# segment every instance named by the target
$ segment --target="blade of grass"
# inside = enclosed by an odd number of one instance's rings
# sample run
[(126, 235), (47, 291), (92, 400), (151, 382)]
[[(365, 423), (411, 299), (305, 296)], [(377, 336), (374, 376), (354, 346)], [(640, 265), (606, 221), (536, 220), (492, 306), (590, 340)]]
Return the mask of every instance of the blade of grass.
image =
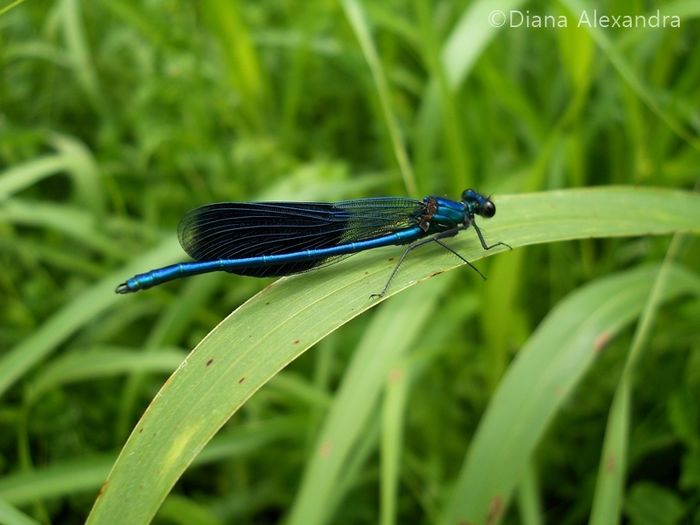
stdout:
[(0, 174), (0, 201), (1, 201), (16, 193), (21, 191), (46, 178), (53, 175), (58, 174), (67, 169), (69, 165), (68, 159), (63, 155), (51, 155), (43, 157), (36, 158), (23, 164), (8, 169)]
[(71, 58), (73, 68), (79, 84), (96, 110), (103, 112), (108, 109), (102, 98), (101, 91), (96, 71), (93, 65), (90, 53), (90, 47), (85, 34), (80, 6), (80, 2), (76, 0), (63, 0), (60, 6), (62, 17), (63, 29), (68, 54)]
[(13, 384), (29, 370), (46, 357), (79, 328), (97, 317), (108, 308), (124, 299), (114, 294), (114, 287), (126, 277), (143, 270), (143, 268), (171, 263), (176, 261), (181, 251), (174, 239), (168, 239), (151, 251), (121, 269), (110, 274), (62, 308), (31, 335), (0, 358), (0, 397), (4, 394)]
[[(52, 267), (78, 275), (82, 274), (84, 278), (89, 277), (99, 278), (105, 271), (101, 260), (89, 260), (85, 258), (77, 258), (74, 251), (66, 251), (65, 246), (57, 246), (49, 245), (43, 239), (39, 240), (29, 238), (6, 238), (0, 238), (0, 249), (6, 256), (15, 257), (19, 260), (30, 261), (44, 267)], [(0, 223), (3, 218), (3, 211), (0, 209)]]
[[(172, 302), (158, 317), (153, 326), (144, 345), (143, 353), (148, 353), (177, 340), (178, 335), (189, 328), (196, 311), (208, 301), (216, 289), (220, 289), (221, 276), (211, 275), (211, 277), (185, 284), (179, 295), (180, 300)], [(123, 386), (120, 396), (120, 408), (116, 423), (115, 433), (119, 438), (121, 443), (127, 437), (131, 426), (138, 415), (136, 409), (144, 378), (141, 374), (137, 373), (131, 375)]]
[(417, 188), (413, 172), (397, 120), (392, 108), (390, 90), (384, 73), (383, 68), (372, 39), (370, 29), (363, 9), (358, 0), (341, 0), (347, 18), (355, 33), (374, 80), (384, 119), (394, 152), (407, 193), (413, 196), (417, 195)]
[(208, 22), (217, 35), (224, 52), (226, 71), (230, 83), (236, 90), (242, 102), (242, 111), (246, 115), (250, 128), (260, 130), (264, 129), (266, 122), (266, 116), (270, 109), (269, 83), (260, 62), (260, 58), (252, 40), (249, 29), (240, 13), (241, 5), (238, 1), (207, 0), (200, 4)]
[[(114, 460), (113, 454), (107, 454), (98, 456), (54, 463), (46, 467), (36, 468), (26, 472), (18, 472), (5, 475), (0, 479), (0, 500), (13, 505), (23, 506), (39, 500), (48, 500), (88, 492), (96, 492), (104, 481)], [(223, 436), (218, 436), (212, 440), (192, 464), (198, 466), (219, 462), (225, 459), (251, 454), (277, 441), (295, 439), (306, 431), (306, 420), (298, 418), (281, 417), (240, 426)]]
[(409, 389), (409, 379), (410, 365), (407, 360), (403, 360), (393, 366), (389, 373), (389, 379), (382, 409), (381, 458), (380, 497), (381, 495), (380, 518), (381, 525), (393, 525), (397, 524), (401, 454), (403, 447), (403, 434)]
[(96, 215), (101, 214), (104, 210), (104, 199), (102, 189), (99, 183), (98, 168), (93, 157), (87, 148), (79, 141), (69, 136), (54, 133), (49, 136), (48, 142), (59, 153), (38, 158), (8, 169), (0, 175), (0, 202), (46, 178), (56, 175), (64, 174), (70, 177), (76, 192), (82, 204)]
[(495, 11), (501, 11), (505, 13), (516, 9), (523, 4), (525, 0), (478, 0), (469, 5), (451, 33), (443, 48), (442, 57), (449, 82), (453, 89), (460, 86), (478, 58), (500, 29), (489, 24), (489, 15)]
[(465, 174), (471, 173), (471, 162), (467, 150), (464, 146), (466, 142), (459, 116), (460, 115), (459, 106), (446, 74), (444, 63), (440, 55), (440, 47), (434, 24), (431, 3), (426, 0), (414, 0), (414, 6), (417, 16), (424, 49), (424, 55), (423, 59), (429, 68), (431, 75), (438, 87), (444, 134), (448, 156), (450, 160), (450, 173), (451, 187), (465, 184)]
[(27, 385), (27, 395), (26, 402), (31, 404), (45, 392), (60, 385), (84, 380), (111, 376), (135, 371), (140, 373), (157, 372), (165, 373), (174, 371), (186, 355), (184, 351), (173, 349), (155, 349), (147, 353), (139, 353), (120, 348), (101, 347), (85, 351), (81, 350), (72, 352), (57, 359), (43, 368), (39, 374)]
[(0, 522), (4, 525), (38, 525), (41, 523), (33, 519), (11, 505), (0, 499)]
[[(447, 87), (454, 92), (459, 89), (478, 58), (499, 30), (488, 23), (490, 12), (499, 10), (504, 12), (522, 5), (525, 0), (478, 0), (469, 5), (442, 46), (441, 55), (442, 66), (446, 79)], [(416, 126), (416, 163), (421, 182), (427, 186), (438, 138), (443, 134), (439, 131), (442, 125), (440, 118), (441, 92), (440, 83), (437, 77), (433, 76), (427, 85), (422, 99)], [(459, 174), (461, 186), (470, 186), (474, 175), (467, 172)]]
[(13, 2), (11, 2), (7, 5), (1, 8), (0, 9), (0, 16), (4, 15), (12, 9), (18, 7), (20, 4), (25, 2), (27, 0), (16, 0)]
[(158, 519), (168, 523), (188, 525), (223, 525), (224, 522), (217, 518), (207, 505), (203, 503), (198, 503), (189, 498), (172, 495), (165, 502), (158, 515)]
[(373, 413), (371, 417), (364, 434), (361, 435), (355, 448), (349, 457), (344, 469), (343, 475), (338, 480), (338, 485), (337, 490), (332, 493), (328, 507), (333, 511), (339, 507), (343, 501), (351, 491), (366, 482), (363, 476), (363, 471), (366, 467), (368, 459), (376, 449), (376, 444), (379, 440), (380, 419), (379, 414)]
[[(372, 410), (376, 405), (390, 368), (411, 345), (429, 316), (438, 298), (448, 281), (444, 279), (410, 291), (402, 301), (392, 301), (385, 306), (373, 320), (353, 357), (352, 361), (318, 438), (304, 476), (299, 493), (287, 521), (291, 525), (300, 524), (311, 525), (329, 522), (331, 515), (327, 503), (333, 500), (340, 476), (344, 474), (344, 466), (350, 453), (364, 433)], [(405, 308), (406, 301), (415, 306), (409, 309)]]
[(4, 222), (29, 225), (47, 230), (59, 231), (94, 249), (114, 258), (123, 259), (127, 256), (119, 245), (105, 233), (95, 216), (87, 213), (73, 205), (50, 204), (44, 201), (30, 201), (15, 199), (8, 199), (0, 204), (0, 220)]
[(630, 410), (634, 372), (642, 352), (648, 341), (651, 329), (659, 306), (664, 297), (664, 291), (673, 268), (672, 263), (680, 248), (681, 236), (676, 235), (673, 239), (665, 260), (654, 280), (652, 288), (643, 310), (613, 401), (608, 420), (599, 469), (590, 520), (590, 525), (601, 525), (620, 521), (622, 510), (624, 482), (630, 422)]
[(525, 469), (523, 477), (518, 486), (518, 503), (520, 522), (524, 525), (544, 525), (542, 506), (540, 499), (540, 489), (536, 466), (533, 462), (530, 462)]
[(52, 134), (50, 138), (51, 145), (62, 154), (67, 164), (67, 169), (73, 180), (76, 192), (82, 204), (96, 216), (100, 216), (105, 212), (104, 179), (100, 179), (99, 167), (90, 150), (80, 141), (70, 136), (58, 134)]
[[(482, 419), (470, 448), (442, 522), (447, 523), (498, 523), (508, 506), (514, 488), (548, 425), (603, 348), (606, 342), (640, 314), (658, 269), (655, 265), (627, 271), (598, 280), (579, 289), (554, 308), (522, 349), (502, 380)], [(660, 292), (660, 299), (665, 301), (684, 293), (700, 294), (700, 278), (678, 266), (669, 271), (668, 285)]]
[(69, 494), (84, 492), (98, 488), (106, 473), (113, 458), (112, 454), (100, 456), (62, 463), (55, 463), (50, 467), (6, 475), (0, 479), (0, 499), (16, 505), (26, 505), (43, 499), (54, 498)]
[[(277, 281), (244, 304), (208, 334), (169, 379), (137, 425), (121, 453), (89, 518), (89, 523), (144, 523), (150, 520), (174, 483), (215, 433), (248, 398), (290, 362), (332, 331), (378, 303), (368, 296), (382, 288), (400, 250), (393, 248), (361, 254), (340, 265)], [(578, 238), (662, 234), (678, 231), (700, 233), (700, 196), (688, 192), (653, 189), (601, 188), (562, 191), (502, 197), (498, 200), (499, 216), (481, 224), (488, 239), (508, 241), (513, 247)], [(451, 254), (427, 248), (407, 260), (392, 285), (386, 297), (457, 265)], [(471, 261), (497, 251), (485, 253), (473, 235), (462, 235), (450, 244)]]
[[(661, 118), (672, 131), (694, 148), (700, 150), (700, 138), (687, 132), (672, 114), (665, 110), (657, 98), (641, 79), (629, 62), (618, 49), (615, 42), (610, 39), (604, 30), (597, 27), (586, 27), (599, 47), (603, 51), (619, 74), (645, 104), (657, 115)], [(579, 0), (559, 0), (576, 18), (586, 9), (586, 5)]]

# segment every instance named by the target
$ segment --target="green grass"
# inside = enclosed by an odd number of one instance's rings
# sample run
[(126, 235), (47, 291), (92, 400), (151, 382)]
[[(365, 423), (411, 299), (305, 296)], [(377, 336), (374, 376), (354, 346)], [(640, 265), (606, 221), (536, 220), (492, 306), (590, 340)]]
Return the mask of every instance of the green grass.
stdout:
[[(0, 523), (38, 523), (320, 523), (678, 523), (699, 520), (700, 316), (700, 197), (693, 193), (700, 175), (700, 52), (694, 44), (700, 31), (700, 1), (658, 3), (662, 12), (682, 15), (680, 29), (498, 29), (488, 26), (489, 11), (516, 9), (575, 18), (588, 2), (457, 1), (279, 3), (212, 0), (197, 3), (114, 1), (0, 2)], [(382, 287), (401, 248), (370, 251), (323, 270), (276, 281), (215, 274), (175, 282), (127, 297), (114, 295), (113, 287), (131, 274), (184, 259), (175, 237), (177, 221), (188, 208), (216, 200), (330, 200), (379, 195), (457, 195), (468, 186), (493, 194), (499, 214), (479, 223), (489, 241), (507, 241), (514, 249), (484, 253), (470, 230), (449, 242), (489, 276), (483, 281), (449, 254), (431, 246), (411, 255), (382, 302), (368, 298)], [(617, 0), (596, 5), (608, 14), (655, 13), (658, 4)]]

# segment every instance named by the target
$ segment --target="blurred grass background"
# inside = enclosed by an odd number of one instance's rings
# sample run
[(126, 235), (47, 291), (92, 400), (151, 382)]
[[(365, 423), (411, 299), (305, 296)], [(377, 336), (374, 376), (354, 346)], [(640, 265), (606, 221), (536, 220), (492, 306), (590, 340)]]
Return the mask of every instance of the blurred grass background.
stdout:
[[(72, 307), (74, 299), (107, 275), (120, 271), (134, 258), (153, 249), (156, 265), (184, 258), (174, 240), (177, 222), (185, 211), (202, 203), (224, 200), (332, 200), (378, 195), (458, 195), (466, 186), (497, 195), (582, 186), (620, 184), (692, 189), (700, 173), (700, 20), (700, 2), (582, 2), (460, 1), (310, 2), (33, 0), (0, 5), (0, 352), (25, 349), (26, 362), (0, 368), (0, 515), (9, 522), (29, 516), (43, 523), (83, 523), (111, 463), (150, 400), (186, 353), (227, 314), (271, 281), (215, 274), (169, 284), (131, 298), (95, 298), (94, 309)], [(478, 263), (490, 279), (484, 283), (468, 269), (443, 276), (450, 286), (437, 285), (435, 307), (419, 315), (403, 362), (404, 382), (393, 376), (340, 470), (342, 482), (328, 491), (326, 523), (434, 523), (443, 510), (477, 424), (511, 360), (557, 303), (582, 286), (610, 273), (664, 260), (669, 237), (570, 242), (517, 250)], [(273, 523), (299, 512), (301, 478), (312, 469), (312, 452), (354, 353), (376, 342), (383, 309), (413, 306), (397, 298), (343, 327), (293, 363), (247, 403), (178, 484), (156, 518), (158, 523)], [(694, 523), (700, 519), (700, 379), (699, 300), (680, 298), (661, 308), (636, 371), (623, 514), (630, 523)], [(525, 490), (510, 508), (493, 511), (507, 523), (582, 523), (590, 514), (608, 413), (634, 334), (633, 326), (609, 342), (538, 446)], [(575, 29), (579, 9), (595, 7), (610, 14), (677, 13), (683, 17), (680, 29)], [(488, 11), (514, 8), (541, 14), (572, 15), (568, 29), (491, 28)], [(697, 241), (690, 239), (677, 252), (676, 261), (696, 271), (700, 260)], [(397, 468), (397, 487), (379, 486), (387, 468)]]

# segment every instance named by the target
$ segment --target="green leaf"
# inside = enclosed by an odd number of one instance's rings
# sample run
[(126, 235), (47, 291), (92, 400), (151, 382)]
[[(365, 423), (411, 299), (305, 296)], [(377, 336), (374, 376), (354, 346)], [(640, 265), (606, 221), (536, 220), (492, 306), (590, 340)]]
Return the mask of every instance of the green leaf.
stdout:
[(207, 505), (202, 503), (197, 503), (188, 498), (172, 495), (166, 501), (162, 507), (158, 517), (161, 520), (171, 523), (189, 525), (219, 525), (225, 523), (217, 519)]
[[(334, 330), (378, 303), (368, 296), (382, 288), (401, 249), (389, 248), (361, 254), (335, 267), (279, 280), (245, 303), (206, 336), (165, 384), (136, 427), (122, 451), (88, 519), (88, 523), (147, 523), (153, 516), (175, 482), (220, 427), (268, 380), (307, 349)], [(680, 231), (700, 233), (700, 196), (687, 192), (658, 189), (638, 189), (621, 187), (547, 192), (496, 198), (499, 212), (495, 219), (480, 222), (488, 241), (504, 240), (514, 247), (578, 238), (662, 234)], [(440, 250), (427, 247), (406, 261), (389, 290), (388, 296), (458, 265), (453, 256)], [(468, 231), (450, 242), (453, 248), (472, 260), (497, 253), (500, 249), (484, 252), (472, 232)], [(630, 309), (649, 280), (648, 274), (633, 294), (624, 296)], [(563, 394), (558, 391), (544, 401), (552, 402)], [(592, 346), (586, 346), (589, 359)], [(611, 329), (619, 328), (620, 319)]]
[[(346, 478), (348, 457), (366, 430), (369, 419), (377, 405), (378, 399), (393, 366), (411, 347), (434, 308), (447, 281), (443, 281), (408, 291), (402, 301), (392, 301), (375, 317), (356, 351), (317, 440), (302, 481), (301, 486), (288, 520), (289, 525), (310, 525), (332, 522), (329, 518), (332, 512), (331, 503), (338, 500), (337, 494), (340, 477)], [(405, 308), (405, 303), (414, 304), (414, 308)]]
[(185, 356), (184, 352), (174, 349), (160, 349), (144, 353), (138, 353), (117, 347), (102, 347), (86, 351), (82, 350), (73, 352), (59, 358), (43, 368), (27, 387), (27, 403), (31, 403), (45, 392), (60, 385), (83, 380), (111, 376), (128, 372), (170, 372), (175, 369)]
[(131, 275), (146, 266), (167, 264), (176, 261), (178, 250), (175, 239), (168, 239), (152, 250), (146, 253), (120, 270), (108, 275), (62, 308), (31, 335), (0, 358), (0, 396), (28, 371), (44, 359), (64, 341), (77, 330), (123, 299), (114, 294), (114, 287), (127, 276)]
[(26, 0), (16, 0), (12, 2), (11, 2), (7, 5), (0, 8), (0, 16), (4, 15), (12, 9), (18, 6)]
[(241, 14), (241, 8), (238, 1), (206, 0), (200, 7), (205, 15), (205, 19), (214, 31), (218, 38), (224, 54), (226, 70), (230, 83), (242, 100), (242, 107), (247, 117), (254, 126), (263, 126), (265, 111), (269, 109), (271, 102), (269, 95), (268, 79), (262, 66), (258, 52), (253, 43), (249, 28)]
[[(610, 339), (641, 313), (659, 268), (655, 266), (635, 269), (601, 279), (573, 293), (551, 312), (522, 349), (499, 385), (480, 424), (459, 477), (443, 523), (497, 523), (507, 507), (516, 483), (523, 474), (532, 454), (552, 419)], [(700, 295), (700, 279), (679, 267), (669, 267), (666, 285), (659, 293), (659, 300), (666, 300), (690, 291)]]
[[(7, 474), (0, 478), (0, 502), (20, 506), (26, 505), (42, 500), (54, 499), (74, 494), (89, 492), (96, 493), (102, 484), (114, 459), (112, 453), (102, 455), (55, 462), (48, 466)], [(238, 426), (230, 432), (213, 439), (196, 459), (192, 465), (205, 465), (219, 462), (227, 458), (240, 457), (254, 453), (278, 441), (296, 439), (306, 431), (306, 419), (288, 417), (279, 417)]]
[(568, 27), (559, 29), (555, 32), (559, 42), (559, 48), (561, 55), (561, 63), (575, 89), (579, 91), (586, 90), (592, 79), (591, 69), (594, 63), (594, 49), (593, 42), (588, 32), (577, 24), (575, 16), (568, 16)]
[(632, 488), (625, 506), (630, 525), (673, 525), (679, 523), (685, 512), (683, 503), (679, 496), (664, 488), (650, 483), (637, 483)]
[(0, 499), (0, 523), (7, 525), (39, 525), (39, 522), (22, 513), (22, 512)]
[(79, 0), (62, 0), (61, 5), (62, 25), (68, 53), (71, 59), (73, 68), (77, 79), (87, 98), (98, 109), (106, 108), (104, 102), (97, 73), (94, 67), (87, 38), (85, 34), (85, 27), (81, 10), (81, 6)]
[[(433, 169), (432, 165), (437, 144), (437, 138), (441, 136), (441, 127), (446, 126), (445, 133), (453, 136), (450, 140), (458, 140), (461, 133), (456, 117), (448, 114), (452, 107), (443, 107), (440, 112), (440, 105), (449, 104), (454, 95), (450, 91), (457, 92), (464, 82), (474, 65), (500, 29), (488, 23), (490, 13), (500, 11), (505, 13), (522, 5), (524, 0), (476, 0), (466, 8), (442, 46), (440, 54), (441, 66), (434, 65), (432, 77), (426, 86), (417, 120), (415, 145), (416, 149), (416, 161), (420, 182), (424, 182), (426, 186)], [(459, 176), (464, 183), (465, 177), (472, 177), (469, 171), (464, 173), (450, 173), (454, 177)], [(455, 122), (441, 122), (446, 115)], [(462, 158), (459, 162), (467, 162), (464, 153)], [(508, 95), (517, 96), (515, 89)], [(444, 73), (444, 78), (439, 78), (440, 73)], [(456, 146), (449, 143), (450, 149)], [(449, 152), (454, 156), (457, 152)]]
[(525, 2), (521, 0), (476, 0), (466, 9), (448, 38), (444, 46), (442, 57), (450, 84), (454, 89), (462, 83), (476, 61), (500, 29), (489, 23), (489, 16), (496, 11), (507, 13), (512, 10), (516, 10)]
[[(694, 135), (687, 132), (677, 118), (664, 108), (659, 99), (637, 73), (631, 62), (625, 58), (618, 48), (617, 44), (609, 36), (608, 32), (599, 27), (585, 27), (618, 73), (642, 101), (655, 113), (662, 119), (671, 130), (695, 148), (700, 150), (700, 140)], [(586, 10), (586, 4), (580, 0), (561, 0), (562, 4), (567, 8), (574, 18)], [(678, 12), (683, 13), (692, 13), (694, 10), (681, 8)]]
[(58, 205), (40, 201), (32, 201), (16, 199), (8, 199), (0, 204), (0, 221), (13, 224), (25, 225), (58, 231), (86, 245), (112, 257), (125, 258), (124, 249), (116, 244), (113, 239), (104, 234), (96, 217), (80, 209), (76, 206)]
[(36, 158), (23, 164), (18, 165), (8, 169), (0, 174), (0, 201), (1, 201), (31, 186), (44, 179), (60, 173), (68, 167), (69, 162), (65, 155), (49, 155), (44, 157)]
[(381, 525), (395, 525), (398, 521), (399, 495), (401, 458), (403, 450), (404, 436), (404, 430), (409, 394), (411, 364), (406, 359), (395, 364), (391, 371), (382, 410), (381, 455), (381, 484), (380, 488), (381, 502), (380, 520)]
[(382, 115), (391, 141), (392, 148), (402, 176), (406, 190), (411, 195), (415, 195), (417, 189), (413, 172), (397, 120), (392, 107), (389, 86), (385, 76), (379, 56), (371, 36), (371, 32), (361, 3), (357, 0), (341, 0), (346, 15), (356, 35), (371, 72), (376, 89), (382, 111)]
[(634, 379), (634, 372), (643, 350), (647, 345), (659, 304), (664, 295), (667, 277), (680, 245), (680, 236), (675, 236), (667, 253), (665, 261), (657, 274), (636, 328), (635, 335), (626, 359), (625, 365), (614, 396), (608, 420), (591, 513), (590, 525), (603, 525), (608, 523), (619, 522), (623, 497), (631, 412), (632, 387)]

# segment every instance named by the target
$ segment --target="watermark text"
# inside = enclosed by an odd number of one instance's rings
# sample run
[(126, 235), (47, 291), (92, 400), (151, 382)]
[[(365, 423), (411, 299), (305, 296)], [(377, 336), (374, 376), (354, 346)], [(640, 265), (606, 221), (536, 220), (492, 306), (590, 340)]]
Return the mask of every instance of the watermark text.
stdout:
[(662, 14), (659, 10), (645, 15), (605, 14), (597, 9), (584, 10), (576, 17), (568, 17), (564, 15), (545, 15), (533, 13), (528, 10), (494, 10), (489, 13), (488, 21), (491, 27), (549, 29), (573, 27), (586, 28), (626, 28), (630, 29), (643, 28), (680, 28), (681, 18), (677, 15)]

